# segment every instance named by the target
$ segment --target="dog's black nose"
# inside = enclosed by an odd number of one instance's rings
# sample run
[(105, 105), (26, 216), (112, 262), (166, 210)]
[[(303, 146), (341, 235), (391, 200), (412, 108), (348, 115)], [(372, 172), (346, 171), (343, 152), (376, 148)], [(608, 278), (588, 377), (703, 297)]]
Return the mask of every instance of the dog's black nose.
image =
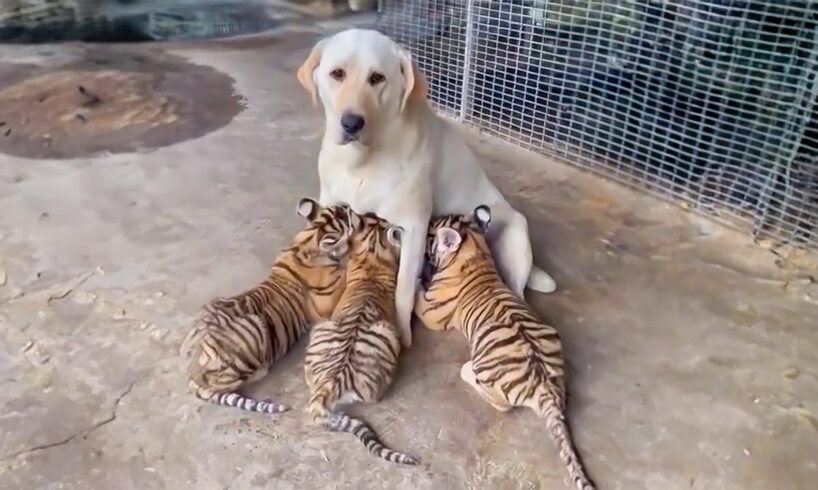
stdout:
[(352, 135), (356, 134), (361, 131), (365, 124), (365, 121), (363, 117), (356, 114), (349, 113), (342, 115), (341, 121), (341, 125), (343, 129), (347, 134)]

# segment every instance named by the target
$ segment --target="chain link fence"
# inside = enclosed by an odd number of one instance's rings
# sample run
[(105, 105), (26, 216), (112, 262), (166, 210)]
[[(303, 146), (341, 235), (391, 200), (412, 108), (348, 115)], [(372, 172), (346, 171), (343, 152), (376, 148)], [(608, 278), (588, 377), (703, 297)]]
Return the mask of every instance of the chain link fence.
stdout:
[(410, 49), (430, 84), (430, 98), (439, 112), (533, 151), (540, 152), (707, 213), (733, 225), (750, 224), (754, 234), (818, 250), (818, 116), (816, 109), (818, 62), (818, 1), (654, 0), (575, 1), (563, 0), (381, 0), (380, 28)]

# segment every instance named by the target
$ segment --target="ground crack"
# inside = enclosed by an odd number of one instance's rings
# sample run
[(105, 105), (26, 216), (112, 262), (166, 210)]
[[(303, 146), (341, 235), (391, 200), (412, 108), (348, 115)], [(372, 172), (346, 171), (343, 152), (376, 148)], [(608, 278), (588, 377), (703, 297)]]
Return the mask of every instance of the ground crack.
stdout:
[(130, 394), (136, 383), (145, 376), (140, 376), (129, 383), (128, 387), (116, 398), (112, 406), (110, 415), (104, 419), (94, 424), (90, 427), (82, 430), (59, 441), (36, 446), (18, 451), (6, 456), (0, 458), (0, 462), (5, 462), (37, 452), (48, 450), (52, 448), (67, 445), (79, 437), (85, 438), (95, 431), (116, 420), (119, 406), (123, 399)]

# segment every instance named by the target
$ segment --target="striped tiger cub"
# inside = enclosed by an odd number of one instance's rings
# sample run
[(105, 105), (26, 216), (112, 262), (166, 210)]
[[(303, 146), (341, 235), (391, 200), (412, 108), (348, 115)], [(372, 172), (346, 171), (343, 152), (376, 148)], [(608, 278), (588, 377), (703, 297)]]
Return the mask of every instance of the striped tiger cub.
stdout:
[(378, 439), (374, 431), (363, 421), (336, 411), (336, 405), (357, 402), (377, 402), (392, 382), (401, 348), (399, 330), (396, 326), (395, 293), (402, 228), (391, 225), (371, 214), (361, 215), (350, 212), (349, 225), (353, 231), (348, 244), (346, 288), (330, 320), (318, 323), (311, 331), (305, 362), (305, 377), (311, 394), (306, 411), (309, 422), (336, 431), (348, 432), (357, 436), (372, 454), (392, 462), (410, 465), (418, 464), (414, 458), (385, 447)]
[(433, 219), (430, 225), (427, 252), (431, 272), (425, 292), (421, 287), (416, 297), (415, 312), (427, 327), (434, 330), (459, 329), (469, 341), (471, 359), (462, 366), (460, 377), (475, 389), (487, 402), (500, 411), (522, 406), (528, 407), (544, 418), (549, 432), (557, 443), (560, 455), (574, 484), (581, 490), (592, 490), (594, 486), (587, 476), (573, 445), (565, 416), (565, 403), (564, 363), (560, 338), (554, 328), (543, 323), (534, 310), (505, 285), (497, 270), (484, 234), (492, 217), (488, 206), (478, 206), (470, 216), (452, 216)]
[(321, 319), (329, 317), (341, 296), (345, 283), (345, 266), (342, 262), (350, 232), (346, 206), (331, 206), (324, 208), (312, 199), (304, 198), (298, 202), (297, 213), (306, 219), (306, 227), (296, 235), (291, 245), (280, 253), (267, 279), (254, 288), (232, 297), (214, 299), (202, 309), (180, 349), (180, 354), (188, 360), (187, 374), (190, 387), (199, 399), (246, 410), (271, 414), (287, 411), (289, 407), (268, 401), (261, 401), (240, 395), (236, 390), (241, 386), (264, 376), (272, 364), (281, 358), (303, 335), (310, 326)]

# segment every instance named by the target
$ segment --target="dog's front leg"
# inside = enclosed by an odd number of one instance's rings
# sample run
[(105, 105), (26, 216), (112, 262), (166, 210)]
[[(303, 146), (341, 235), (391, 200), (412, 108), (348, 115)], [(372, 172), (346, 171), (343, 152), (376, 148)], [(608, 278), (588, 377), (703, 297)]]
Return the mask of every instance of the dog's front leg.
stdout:
[(319, 192), (319, 203), (323, 206), (327, 206), (335, 204), (339, 201), (336, 196), (334, 196), (328, 186), (324, 181), (324, 179), (320, 179), (319, 184), (320, 187)]
[(423, 267), (427, 229), (429, 220), (427, 215), (426, 220), (413, 222), (413, 224), (405, 225), (405, 236), (402, 240), (399, 269), (396, 288), (396, 311), (398, 318), (402, 344), (406, 347), (411, 346), (412, 341), (411, 320), (419, 278)]

